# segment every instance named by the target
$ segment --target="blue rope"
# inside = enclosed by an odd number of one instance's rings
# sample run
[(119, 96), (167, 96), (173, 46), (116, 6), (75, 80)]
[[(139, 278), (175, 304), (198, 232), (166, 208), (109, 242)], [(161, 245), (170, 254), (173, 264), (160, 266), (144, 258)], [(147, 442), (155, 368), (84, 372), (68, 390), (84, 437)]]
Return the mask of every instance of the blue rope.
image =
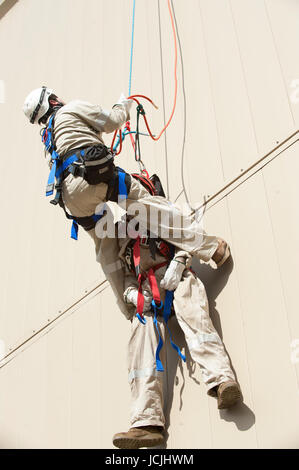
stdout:
[[(123, 131), (122, 134), (122, 141), (124, 141), (126, 136), (130, 134), (136, 134), (136, 131), (132, 131), (128, 132), (129, 131)], [(120, 138), (118, 134), (117, 140), (113, 148), (114, 153), (117, 149), (120, 143)], [(145, 133), (143, 133), (139, 132), (140, 135), (149, 136), (149, 134)]]
[(128, 96), (132, 95), (131, 94), (131, 89), (132, 73), (133, 55), (134, 37), (135, 19), (135, 12), (136, 0), (133, 0), (133, 8), (132, 27), (131, 46), (130, 65), (130, 70), (129, 83), (129, 87)]

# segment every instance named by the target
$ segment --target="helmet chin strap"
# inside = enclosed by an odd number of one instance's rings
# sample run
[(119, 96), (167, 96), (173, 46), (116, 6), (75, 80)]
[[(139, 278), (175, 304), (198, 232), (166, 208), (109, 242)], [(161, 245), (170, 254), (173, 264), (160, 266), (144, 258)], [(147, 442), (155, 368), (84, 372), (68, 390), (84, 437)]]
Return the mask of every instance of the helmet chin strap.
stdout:
[(48, 119), (51, 115), (52, 113), (57, 111), (59, 109), (65, 105), (61, 102), (57, 102), (59, 103), (54, 106), (50, 105), (49, 109), (48, 110), (45, 115), (40, 118), (39, 120), (39, 124), (46, 124)]

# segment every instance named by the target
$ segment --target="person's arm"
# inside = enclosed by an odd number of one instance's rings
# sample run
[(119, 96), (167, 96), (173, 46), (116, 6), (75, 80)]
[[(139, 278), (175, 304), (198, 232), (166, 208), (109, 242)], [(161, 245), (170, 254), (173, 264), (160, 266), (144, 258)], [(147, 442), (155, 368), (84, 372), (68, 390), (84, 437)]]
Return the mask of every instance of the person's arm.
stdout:
[(127, 100), (122, 93), (117, 103), (113, 107), (103, 127), (103, 132), (110, 133), (120, 128), (124, 123), (130, 119), (130, 114), (129, 114), (133, 101), (131, 100)]
[(161, 287), (166, 290), (175, 290), (178, 286), (182, 278), (184, 270), (191, 266), (192, 256), (188, 252), (181, 250), (177, 249), (175, 253), (174, 257), (170, 263), (160, 284)]
[[(123, 296), (124, 300), (126, 304), (131, 304), (137, 307), (138, 295), (138, 283), (136, 278), (133, 273), (130, 272), (126, 266), (125, 269), (125, 288)], [(142, 293), (144, 297), (144, 303), (143, 312), (151, 310), (152, 295), (144, 289)]]
[(122, 94), (116, 104), (108, 111), (104, 109), (99, 105), (95, 105), (81, 100), (76, 100), (68, 104), (65, 110), (71, 115), (73, 114), (80, 117), (85, 123), (97, 132), (101, 132), (110, 133), (121, 128), (124, 123), (130, 118), (129, 112), (133, 102), (132, 100), (127, 100), (123, 94)]

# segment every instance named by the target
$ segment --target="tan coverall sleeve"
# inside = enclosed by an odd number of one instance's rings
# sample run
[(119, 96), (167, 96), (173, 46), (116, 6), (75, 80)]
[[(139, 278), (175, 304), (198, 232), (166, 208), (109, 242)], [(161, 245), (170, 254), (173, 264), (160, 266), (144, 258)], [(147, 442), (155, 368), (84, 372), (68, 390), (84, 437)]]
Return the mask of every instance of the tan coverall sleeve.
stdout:
[(110, 133), (120, 128), (130, 117), (129, 113), (127, 111), (123, 105), (119, 104), (116, 104), (112, 109), (102, 129), (102, 131), (106, 133)]
[(77, 100), (73, 102), (73, 109), (69, 110), (71, 115), (73, 113), (78, 116), (97, 132), (101, 132), (110, 133), (120, 128), (130, 117), (130, 116), (124, 104), (118, 104), (114, 105), (112, 109), (108, 111), (104, 109), (99, 105), (95, 105), (87, 102)]
[(188, 269), (191, 265), (192, 261), (192, 257), (190, 253), (183, 250), (181, 250), (177, 248), (175, 252), (174, 259), (175, 260), (185, 263), (185, 264)]

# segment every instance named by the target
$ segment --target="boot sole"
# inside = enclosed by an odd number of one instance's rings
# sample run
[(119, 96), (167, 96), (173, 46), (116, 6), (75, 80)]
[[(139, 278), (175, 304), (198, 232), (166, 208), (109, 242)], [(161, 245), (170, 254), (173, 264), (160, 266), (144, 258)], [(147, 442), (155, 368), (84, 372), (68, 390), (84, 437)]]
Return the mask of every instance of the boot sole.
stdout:
[(218, 268), (222, 266), (227, 260), (231, 255), (231, 253), (230, 248), (228, 244), (226, 244), (225, 249), (225, 250), (224, 254), (222, 258), (217, 264), (217, 266)]
[(135, 439), (131, 438), (119, 437), (120, 438), (115, 438), (113, 441), (113, 445), (118, 448), (123, 449), (138, 449), (142, 447), (152, 447), (163, 444), (164, 440), (163, 438), (141, 439)]
[(236, 404), (241, 398), (242, 396), (241, 391), (238, 386), (235, 385), (227, 386), (227, 387), (221, 394), (220, 402), (218, 405), (218, 409), (224, 409), (229, 408)]

